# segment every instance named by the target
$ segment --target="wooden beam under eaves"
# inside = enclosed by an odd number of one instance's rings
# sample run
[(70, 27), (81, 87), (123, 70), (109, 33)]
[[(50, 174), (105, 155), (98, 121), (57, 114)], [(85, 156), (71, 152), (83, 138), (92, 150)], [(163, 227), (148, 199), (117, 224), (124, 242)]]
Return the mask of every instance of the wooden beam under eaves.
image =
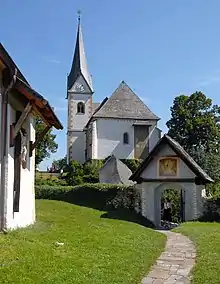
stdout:
[(41, 119), (46, 125), (50, 126), (51, 129), (51, 126), (48, 121), (44, 118), (38, 109), (35, 105), (33, 105), (33, 109), (34, 111)]
[(21, 129), (26, 119), (31, 112), (32, 110), (32, 104), (29, 102), (26, 106), (18, 120), (14, 128), (14, 138), (16, 137), (18, 133)]
[(35, 149), (38, 143), (42, 141), (44, 137), (50, 129), (52, 127), (48, 125), (46, 125), (46, 127), (38, 134), (34, 143), (32, 144), (31, 142), (30, 149), (30, 155), (29, 155), (31, 158), (33, 150)]

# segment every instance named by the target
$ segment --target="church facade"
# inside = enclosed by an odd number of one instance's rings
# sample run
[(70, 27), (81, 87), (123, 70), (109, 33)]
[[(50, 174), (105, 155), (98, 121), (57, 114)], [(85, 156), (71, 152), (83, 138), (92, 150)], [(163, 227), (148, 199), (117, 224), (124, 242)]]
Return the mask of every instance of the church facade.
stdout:
[(67, 143), (67, 153), (68, 163), (74, 159), (82, 163), (92, 159), (104, 159), (112, 154), (119, 159), (145, 159), (151, 150), (161, 138), (161, 131), (157, 126), (159, 119), (141, 100), (123, 80), (110, 97), (106, 97), (102, 102), (98, 103), (93, 102), (93, 95), (94, 93), (91, 76), (88, 69), (83, 40), (81, 24), (79, 18), (75, 50), (71, 70), (68, 76), (67, 83), (68, 116)]

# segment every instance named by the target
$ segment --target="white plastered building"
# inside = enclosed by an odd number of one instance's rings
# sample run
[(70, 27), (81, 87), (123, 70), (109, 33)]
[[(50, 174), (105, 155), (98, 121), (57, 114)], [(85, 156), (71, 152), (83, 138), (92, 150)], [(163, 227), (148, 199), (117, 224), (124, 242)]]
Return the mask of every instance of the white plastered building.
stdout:
[[(35, 222), (35, 193), (34, 189), (35, 169), (35, 148), (37, 144), (44, 136), (51, 127), (59, 129), (63, 128), (46, 99), (32, 89), (23, 75), (5, 49), (0, 43), (0, 230), (5, 230), (28, 226)], [(39, 116), (45, 123), (45, 129), (35, 138), (35, 117)]]
[(67, 139), (67, 154), (68, 162), (76, 160), (83, 164), (86, 160), (104, 159), (112, 154), (119, 159), (144, 159), (161, 137), (161, 131), (157, 126), (159, 119), (144, 103), (126, 83), (122, 81), (110, 97), (106, 97), (101, 103), (97, 103), (93, 102), (93, 96), (94, 92), (92, 83), (92, 79), (88, 69), (82, 33), (81, 23), (79, 18), (75, 49), (70, 73), (68, 74), (67, 84), (68, 116)]

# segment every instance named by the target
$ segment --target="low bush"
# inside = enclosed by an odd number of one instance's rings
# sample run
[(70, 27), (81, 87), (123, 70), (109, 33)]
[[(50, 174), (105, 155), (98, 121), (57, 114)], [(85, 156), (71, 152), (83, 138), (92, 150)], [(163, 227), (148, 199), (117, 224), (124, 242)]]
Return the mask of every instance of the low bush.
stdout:
[(143, 160), (135, 159), (121, 159), (121, 160), (132, 172), (133, 173), (135, 172), (140, 165), (142, 161)]
[(214, 199), (219, 198), (220, 198), (220, 181), (216, 181), (216, 182), (208, 184), (206, 188), (208, 194), (210, 194)]
[(64, 201), (83, 206), (88, 207), (94, 208), (100, 210), (116, 209), (123, 208), (132, 210), (138, 207), (140, 203), (139, 197), (134, 188), (126, 186), (103, 184), (82, 184), (84, 185), (72, 186), (36, 186), (35, 194), (37, 199), (50, 199)]
[(40, 177), (36, 177), (35, 181), (35, 185), (39, 186), (43, 186), (47, 185), (50, 186), (66, 186), (67, 184), (65, 180), (60, 177), (50, 177), (50, 176), (46, 178)]
[(77, 161), (72, 161), (70, 165), (68, 167), (68, 172), (66, 176), (66, 181), (67, 185), (73, 185), (71, 186), (82, 184), (83, 182), (83, 166)]
[(220, 222), (220, 198), (208, 198), (210, 199), (206, 199), (204, 203), (204, 211), (203, 216), (199, 219), (200, 221), (211, 222)]

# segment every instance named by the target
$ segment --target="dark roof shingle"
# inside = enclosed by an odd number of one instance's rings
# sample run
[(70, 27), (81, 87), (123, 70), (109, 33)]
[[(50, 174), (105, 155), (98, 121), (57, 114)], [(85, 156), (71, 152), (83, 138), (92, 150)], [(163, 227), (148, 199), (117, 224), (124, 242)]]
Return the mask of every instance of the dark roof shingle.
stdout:
[(123, 80), (118, 88), (114, 92), (104, 105), (92, 116), (95, 118), (114, 118), (133, 119), (138, 120), (136, 119), (145, 120), (160, 120), (141, 100), (128, 86)]

